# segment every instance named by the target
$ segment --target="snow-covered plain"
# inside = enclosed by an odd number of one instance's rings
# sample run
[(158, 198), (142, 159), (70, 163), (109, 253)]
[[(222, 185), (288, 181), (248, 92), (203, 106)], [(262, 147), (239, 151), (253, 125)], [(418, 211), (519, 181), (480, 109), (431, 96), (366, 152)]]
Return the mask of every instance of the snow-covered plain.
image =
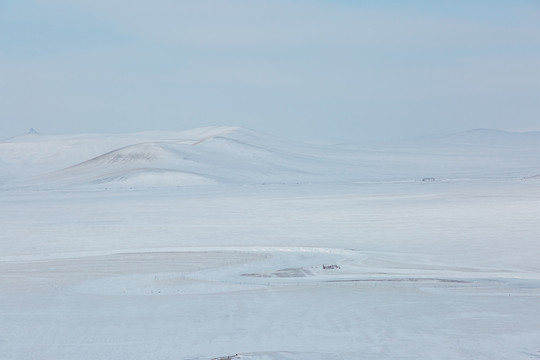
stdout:
[(434, 139), (369, 148), (348, 144), (327, 147), (290, 143), (241, 128), (213, 127), (180, 132), (112, 135), (52, 135), (30, 134), (0, 142), (0, 359), (504, 359), (540, 359), (540, 134), (477, 130)]

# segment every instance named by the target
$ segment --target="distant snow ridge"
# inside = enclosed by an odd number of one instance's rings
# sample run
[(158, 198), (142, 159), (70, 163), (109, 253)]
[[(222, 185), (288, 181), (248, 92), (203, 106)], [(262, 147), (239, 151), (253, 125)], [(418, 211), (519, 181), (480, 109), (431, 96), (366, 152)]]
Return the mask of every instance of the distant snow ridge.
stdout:
[(288, 142), (241, 127), (214, 126), (179, 132), (144, 132), (128, 134), (98, 134), (54, 135), (29, 133), (0, 142), (0, 187), (18, 187), (35, 186), (49, 188), (68, 186), (176, 186), (224, 183), (243, 184), (310, 183), (347, 182), (352, 184), (363, 182), (419, 182), (423, 179), (438, 179), (436, 183), (451, 179), (479, 179), (528, 178), (538, 173), (538, 160), (540, 156), (540, 132), (518, 133), (484, 129), (473, 130), (443, 137), (394, 144), (373, 148), (354, 146), (319, 146)]
[(280, 141), (272, 137), (259, 134), (247, 129), (235, 127), (212, 127), (192, 130), (183, 133), (171, 134), (172, 138), (156, 141), (136, 143), (116, 149), (51, 174), (47, 180), (75, 185), (94, 184), (150, 185), (191, 185), (230, 182), (252, 183), (250, 182), (297, 181), (310, 172), (309, 166), (317, 163), (316, 158), (306, 155), (297, 155), (300, 148)]
[(447, 135), (434, 140), (442, 144), (465, 145), (471, 145), (484, 146), (488, 145), (509, 146), (537, 145), (540, 140), (540, 132), (514, 132), (492, 129), (473, 129), (470, 130), (448, 135)]

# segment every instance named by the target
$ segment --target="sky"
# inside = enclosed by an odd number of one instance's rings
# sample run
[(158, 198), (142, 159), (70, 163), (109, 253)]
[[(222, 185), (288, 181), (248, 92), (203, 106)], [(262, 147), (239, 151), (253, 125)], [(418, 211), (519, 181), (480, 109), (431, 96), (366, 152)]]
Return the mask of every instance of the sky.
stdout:
[(0, 0), (0, 140), (24, 133), (31, 128), (43, 133), (119, 133), (152, 130), (178, 130), (217, 125), (241, 126), (290, 139), (338, 142), (369, 142), (420, 137), (483, 128), (525, 131), (540, 130), (540, 0), (415, 1), (333, 0), (131, 0)]

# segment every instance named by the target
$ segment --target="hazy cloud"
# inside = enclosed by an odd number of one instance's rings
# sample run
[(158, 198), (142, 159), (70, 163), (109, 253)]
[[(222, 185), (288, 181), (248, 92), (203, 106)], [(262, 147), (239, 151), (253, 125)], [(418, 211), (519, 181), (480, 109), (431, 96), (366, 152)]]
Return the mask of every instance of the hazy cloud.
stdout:
[(179, 129), (216, 124), (239, 125), (294, 138), (321, 138), (362, 141), (420, 135), (479, 127), (528, 128), (537, 124), (540, 114), (540, 20), (540, 4), (530, 1), (494, 2), (418, 2), (330, 1), (250, 1), (244, 0), (148, 1), (99, 1), (36, 0), (24, 2), (5, 1), (0, 10), (0, 66), (1, 85), (0, 136), (8, 137), (32, 127), (45, 132), (118, 132), (151, 129)]

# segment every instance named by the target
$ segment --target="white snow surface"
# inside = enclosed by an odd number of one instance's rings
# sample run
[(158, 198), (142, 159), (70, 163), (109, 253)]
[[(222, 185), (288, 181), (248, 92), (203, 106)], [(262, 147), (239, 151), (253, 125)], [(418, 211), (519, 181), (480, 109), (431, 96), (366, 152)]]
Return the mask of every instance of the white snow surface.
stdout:
[(530, 177), (538, 174), (538, 161), (540, 154), (540, 132), (514, 133), (490, 130), (476, 130), (433, 139), (384, 147), (338, 146), (320, 146), (291, 143), (247, 129), (236, 127), (215, 126), (180, 132), (152, 132), (116, 135), (45, 135), (32, 133), (0, 142), (0, 180), (2, 184), (48, 188), (63, 188), (67, 186), (138, 187), (184, 186), (207, 184), (253, 184), (404, 181), (413, 181), (428, 177), (440, 180), (459, 179)]
[(509, 133), (490, 130), (476, 130), (444, 137), (372, 148), (353, 145), (320, 146), (290, 143), (246, 129), (231, 127), (212, 127), (181, 132), (162, 132), (114, 135), (44, 135), (34, 133), (0, 142), (0, 359), (228, 359), (540, 359), (540, 174), (538, 133)]

